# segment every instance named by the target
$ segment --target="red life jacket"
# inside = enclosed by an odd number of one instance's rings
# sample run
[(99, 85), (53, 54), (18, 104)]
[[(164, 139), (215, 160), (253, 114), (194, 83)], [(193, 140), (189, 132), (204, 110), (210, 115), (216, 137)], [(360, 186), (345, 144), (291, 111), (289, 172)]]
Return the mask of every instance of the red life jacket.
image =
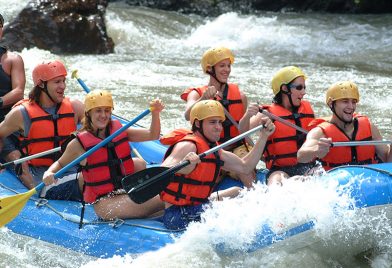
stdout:
[[(134, 173), (134, 165), (131, 154), (131, 149), (127, 134), (123, 132), (106, 145), (87, 157), (87, 164), (81, 168), (85, 184), (83, 194), (84, 201), (90, 203), (96, 201), (99, 197), (104, 196), (113, 191), (122, 188), (121, 183), (121, 179), (125, 176)], [(88, 131), (84, 131), (77, 134), (77, 138), (85, 151), (87, 151), (103, 140), (97, 137)], [(117, 120), (112, 120), (111, 124), (106, 134), (109, 135), (113, 133), (117, 130), (122, 127), (121, 123)]]
[[(229, 83), (224, 89), (222, 99), (217, 99), (225, 108), (230, 114), (237, 123), (238, 124), (240, 120), (243, 116), (246, 110), (246, 108), (242, 102), (240, 91), (238, 85)], [(223, 124), (223, 131), (220, 137), (219, 143), (222, 143), (230, 139), (239, 135), (239, 131), (227, 117)], [(186, 101), (188, 96), (190, 92), (194, 90), (201, 96), (207, 90), (208, 86), (202, 86), (204, 87), (192, 88), (188, 88), (181, 94), (181, 98)]]
[[(264, 155), (266, 166), (269, 169), (274, 166), (283, 167), (297, 165), (297, 152), (304, 142), (306, 137), (304, 133), (298, 131), (292, 127), (286, 125), (278, 121), (274, 122), (276, 128), (274, 133), (270, 135), (267, 141), (265, 150), (263, 155)], [(307, 130), (309, 123), (314, 119), (314, 113), (309, 101), (302, 100), (298, 110), (297, 114), (294, 114), (280, 105), (276, 104), (265, 106), (262, 109), (266, 109), (271, 113), (289, 122)]]
[[(19, 136), (20, 143), (20, 147), (24, 155), (32, 155), (58, 147), (67, 139), (72, 132), (76, 131), (75, 115), (69, 98), (65, 98), (57, 107), (57, 111), (55, 115), (50, 114), (43, 110), (38, 104), (27, 99), (22, 100), (15, 104), (14, 107), (18, 105), (23, 105), (25, 108), (31, 121), (31, 126), (27, 137)], [(60, 154), (54, 154), (46, 156), (30, 160), (29, 159), (29, 164), (35, 166), (49, 166), (60, 157)]]
[[(179, 206), (192, 205), (196, 205), (207, 202), (210, 195), (215, 185), (220, 172), (223, 161), (220, 160), (220, 153), (218, 151), (201, 159), (201, 163), (199, 163), (191, 173), (187, 175), (176, 173), (174, 177), (164, 191), (160, 193), (160, 196), (163, 201)], [(162, 144), (170, 145), (165, 155), (165, 159), (170, 154), (175, 144), (182, 141), (190, 141), (196, 144), (197, 150), (197, 154), (203, 153), (217, 144), (214, 144), (210, 147), (208, 143), (201, 137), (190, 134), (188, 130), (176, 130), (176, 133), (172, 133), (166, 136), (160, 138)]]
[[(332, 147), (326, 156), (321, 161), (324, 168), (326, 170), (342, 165), (365, 164), (369, 164), (378, 163), (375, 146), (348, 146), (346, 147)], [(332, 138), (333, 142), (360, 141), (367, 141), (372, 140), (371, 124), (369, 120), (366, 116), (354, 115), (353, 124), (354, 122), (354, 130), (352, 139), (347, 136), (339, 127), (329, 122), (324, 122), (317, 126), (322, 129), (324, 135), (328, 138)]]

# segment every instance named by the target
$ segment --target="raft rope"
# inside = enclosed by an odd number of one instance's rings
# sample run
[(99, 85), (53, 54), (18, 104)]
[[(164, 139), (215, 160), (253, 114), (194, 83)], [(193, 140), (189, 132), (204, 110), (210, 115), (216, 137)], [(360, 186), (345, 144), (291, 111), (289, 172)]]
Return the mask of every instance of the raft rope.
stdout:
[[(181, 232), (186, 229), (178, 230), (169, 230), (162, 228), (157, 227), (153, 227), (137, 223), (132, 223), (132, 218), (126, 221), (121, 219), (116, 219), (108, 221), (99, 220), (99, 219), (92, 221), (88, 221), (84, 219), (83, 222), (84, 225), (93, 225), (108, 224), (113, 228), (117, 228), (123, 225), (147, 229), (156, 231), (173, 233), (177, 232)], [(80, 221), (80, 216), (72, 214), (68, 214), (61, 212), (49, 204), (49, 200), (42, 198), (37, 198), (31, 197), (30, 199), (35, 202), (37, 207), (46, 207), (62, 218), (64, 220), (75, 223), (79, 225)], [(0, 183), (0, 187), (19, 195), (20, 192), (16, 191), (13, 189), (4, 185), (4, 184)]]

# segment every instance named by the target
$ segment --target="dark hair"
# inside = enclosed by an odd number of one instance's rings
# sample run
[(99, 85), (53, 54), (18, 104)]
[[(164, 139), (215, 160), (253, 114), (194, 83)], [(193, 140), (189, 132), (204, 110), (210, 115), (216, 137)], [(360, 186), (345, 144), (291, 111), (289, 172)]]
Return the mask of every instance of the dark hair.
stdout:
[(273, 97), (273, 101), (272, 102), (276, 104), (282, 104), (283, 100), (282, 102), (282, 91), (279, 91), (278, 94), (277, 94)]
[(4, 25), (4, 19), (2, 15), (0, 13), (0, 19), (1, 27), (5, 26)]
[[(42, 94), (42, 90), (44, 90), (39, 86), (38, 85), (36, 86), (29, 92), (28, 97), (30, 101), (33, 101), (40, 105), (40, 95)], [(47, 84), (43, 85), (46, 86), (46, 85)]]

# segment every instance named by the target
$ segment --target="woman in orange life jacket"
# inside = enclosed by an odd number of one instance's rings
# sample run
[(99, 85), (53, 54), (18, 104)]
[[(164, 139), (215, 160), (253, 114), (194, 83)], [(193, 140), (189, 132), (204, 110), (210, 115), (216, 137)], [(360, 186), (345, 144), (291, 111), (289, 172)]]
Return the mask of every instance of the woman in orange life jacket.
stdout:
[(333, 84), (326, 92), (326, 103), (332, 111), (332, 117), (315, 120), (316, 127), (311, 130), (308, 134), (305, 142), (298, 152), (298, 161), (304, 163), (310, 162), (316, 159), (320, 159), (325, 171), (341, 165), (358, 164), (367, 164), (376, 163), (380, 160), (384, 162), (387, 160), (390, 149), (390, 145), (363, 146), (331, 147), (332, 142), (347, 141), (376, 140), (382, 140), (382, 137), (377, 127), (371, 123), (367, 116), (360, 115), (355, 113), (357, 105), (359, 101), (359, 93), (357, 85), (350, 81), (344, 81)]
[[(272, 104), (259, 107), (258, 105), (251, 107), (247, 110), (257, 111), (261, 108), (266, 110), (270, 113), (280, 117), (289, 122), (307, 130), (309, 124), (314, 118), (314, 113), (310, 103), (304, 99), (306, 92), (305, 81), (306, 77), (302, 70), (295, 66), (286, 66), (278, 71), (273, 77), (271, 83), (274, 96)], [(298, 163), (297, 158), (297, 152), (305, 140), (305, 134), (289, 126), (278, 121), (275, 121), (276, 131), (269, 137), (266, 148), (263, 154), (264, 160), (269, 171), (266, 176), (268, 185), (281, 185), (284, 179), (298, 175), (304, 175), (315, 166), (315, 163)], [(263, 114), (259, 112), (250, 119), (250, 128), (253, 126), (253, 120), (257, 120)], [(249, 115), (253, 114), (250, 111)]]
[[(158, 98), (149, 103), (152, 108), (152, 121), (149, 129), (137, 128), (128, 128), (105, 146), (101, 148), (80, 162), (84, 182), (83, 191), (83, 200), (94, 205), (94, 209), (97, 215), (104, 220), (108, 220), (116, 218), (137, 218), (149, 216), (162, 210), (164, 206), (158, 195), (152, 199), (143, 204), (137, 204), (132, 201), (125, 192), (121, 185), (121, 179), (127, 175), (131, 174), (145, 168), (146, 166), (144, 161), (131, 157), (131, 149), (128, 141), (139, 142), (158, 139), (160, 134), (160, 112), (164, 109), (164, 105)], [(67, 146), (62, 156), (44, 173), (43, 181), (47, 186), (55, 182), (54, 174), (64, 166), (87, 151), (121, 127), (121, 123), (117, 120), (111, 119), (112, 111), (114, 107), (111, 93), (103, 90), (95, 90), (86, 95), (85, 100), (85, 117), (82, 128), (77, 134), (75, 139), (71, 140)]]
[[(192, 125), (192, 131), (187, 132), (175, 139), (171, 139), (169, 143), (165, 143), (170, 146), (165, 156), (162, 166), (170, 167), (184, 160), (188, 160), (192, 163), (180, 170), (174, 177), (164, 191), (160, 194), (161, 198), (165, 203), (165, 213), (163, 217), (163, 221), (166, 227), (170, 229), (184, 229), (191, 221), (200, 221), (200, 215), (203, 211), (208, 203), (213, 200), (221, 200), (225, 197), (232, 197), (236, 196), (241, 188), (234, 187), (211, 194), (217, 183), (217, 179), (221, 169), (234, 172), (243, 173), (248, 173), (256, 167), (268, 136), (274, 131), (275, 127), (271, 120), (265, 117), (259, 119), (259, 125), (264, 123), (265, 127), (260, 131), (259, 138), (251, 151), (244, 158), (240, 158), (236, 155), (226, 150), (220, 150), (200, 160), (198, 154), (202, 153), (217, 145), (223, 127), (222, 123), (225, 119), (223, 107), (218, 101), (212, 100), (204, 100), (196, 103), (192, 108), (190, 114), (190, 121)], [(168, 135), (172, 137), (176, 135)], [(165, 140), (164, 136), (161, 140)]]
[[(238, 85), (228, 82), (229, 76), (231, 72), (231, 66), (234, 62), (234, 56), (231, 50), (225, 47), (215, 47), (207, 50), (203, 55), (201, 61), (202, 69), (204, 73), (209, 75), (209, 80), (208, 85), (197, 87), (192, 87), (187, 89), (181, 94), (181, 98), (186, 102), (185, 119), (189, 120), (190, 111), (194, 104), (202, 100), (214, 99), (220, 101), (221, 103), (231, 116), (232, 120), (227, 117), (223, 124), (223, 130), (219, 142), (222, 143), (236, 136), (241, 133), (250, 129), (242, 127), (242, 119), (247, 109), (248, 101), (244, 92), (239, 89)], [(225, 150), (240, 152), (239, 154), (243, 154), (249, 151), (249, 146), (245, 143), (245, 139), (238, 142), (225, 148)], [(237, 174), (232, 176), (241, 180), (244, 184), (250, 186), (249, 181), (254, 181), (255, 177), (254, 170), (249, 174)], [(233, 124), (232, 119), (238, 125), (236, 126)]]
[[(67, 139), (70, 134), (76, 130), (76, 126), (84, 116), (84, 104), (78, 100), (72, 99), (65, 97), (67, 71), (63, 63), (57, 60), (53, 61), (45, 62), (36, 65), (33, 70), (32, 75), (34, 87), (29, 93), (29, 98), (19, 101), (11, 110), (0, 125), (0, 137), (2, 138), (11, 134), (17, 131), (19, 134), (19, 151), (14, 152), (15, 159), (24, 156), (32, 155), (58, 147)], [(56, 153), (27, 161), (21, 164), (21, 168), (18, 176), (26, 187), (32, 188), (41, 182), (42, 176), (46, 170), (61, 154)], [(80, 200), (81, 196), (78, 183), (76, 179), (76, 169), (71, 169), (63, 177), (59, 179), (59, 183), (50, 188), (46, 187), (39, 193), (43, 197), (53, 199), (61, 199)]]

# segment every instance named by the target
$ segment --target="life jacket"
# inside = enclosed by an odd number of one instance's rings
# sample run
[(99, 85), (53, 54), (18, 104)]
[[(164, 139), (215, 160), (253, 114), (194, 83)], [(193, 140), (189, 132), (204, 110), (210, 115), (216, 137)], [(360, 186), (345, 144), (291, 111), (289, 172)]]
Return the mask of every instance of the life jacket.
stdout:
[[(81, 167), (85, 185), (84, 184), (83, 197), (84, 201), (90, 203), (94, 202), (100, 197), (104, 196), (113, 191), (122, 188), (121, 183), (121, 179), (125, 176), (134, 173), (134, 165), (131, 154), (131, 149), (127, 134), (123, 132), (106, 145), (102, 147), (88, 157), (86, 165)], [(82, 132), (77, 134), (77, 138), (85, 151), (87, 151), (103, 140), (87, 131)], [(110, 127), (106, 129), (107, 135), (108, 136), (123, 126), (121, 124), (118, 120), (112, 120)]]
[[(76, 130), (76, 125), (74, 117), (74, 111), (71, 103), (68, 98), (65, 98), (56, 108), (56, 113), (52, 115), (48, 113), (36, 103), (25, 99), (18, 102), (13, 106), (23, 105), (26, 110), (31, 121), (31, 128), (26, 138), (22, 135), (19, 136), (20, 144), (20, 148), (22, 151), (23, 155), (32, 155), (55, 148), (60, 146), (69, 135)], [(54, 154), (34, 159), (28, 161), (29, 164), (35, 166), (49, 166), (60, 157), (60, 154)]]
[[(276, 166), (281, 167), (293, 166), (297, 164), (297, 152), (304, 142), (306, 138), (306, 134), (303, 133), (290, 126), (288, 126), (278, 121), (275, 121), (275, 132), (271, 135), (269, 137), (266, 144), (266, 148), (263, 155), (264, 155), (266, 166), (269, 169)], [(314, 113), (309, 101), (302, 100), (297, 112), (295, 114), (280, 105), (276, 104), (262, 106), (262, 108), (279, 117), (308, 131), (308, 124), (314, 119)]]
[[(243, 116), (246, 110), (246, 108), (242, 102), (240, 91), (238, 85), (229, 83), (231, 84), (226, 84), (223, 94), (222, 98), (216, 98), (225, 108), (230, 114), (237, 123), (238, 124), (240, 120)], [(239, 135), (239, 132), (236, 126), (226, 117), (226, 119), (223, 123), (223, 130), (220, 137), (219, 143), (222, 143), (230, 139)], [(188, 96), (190, 92), (194, 90), (201, 96), (207, 90), (208, 86), (202, 86), (204, 87), (192, 88), (188, 88), (181, 94), (181, 98), (186, 101)]]
[[(166, 188), (160, 194), (161, 199), (166, 202), (179, 206), (196, 205), (207, 202), (210, 195), (215, 185), (224, 162), (220, 160), (220, 155), (219, 151), (201, 158), (201, 163), (197, 164), (194, 170), (187, 175), (176, 173)], [(168, 158), (176, 143), (183, 141), (191, 141), (197, 146), (197, 154), (202, 153), (217, 145), (216, 143), (210, 145), (202, 138), (191, 133), (187, 130), (177, 130), (167, 136), (161, 137), (160, 142), (166, 145), (170, 145), (166, 153), (164, 158)]]
[[(325, 171), (338, 166), (354, 164), (369, 164), (378, 163), (375, 146), (347, 146), (343, 147), (332, 147), (324, 158), (320, 159)], [(360, 141), (367, 141), (372, 140), (371, 124), (369, 120), (366, 116), (354, 115), (353, 123), (354, 127), (353, 138), (349, 138), (339, 127), (329, 122), (324, 122), (318, 125), (322, 130), (324, 134), (327, 138), (332, 138), (333, 142)]]

